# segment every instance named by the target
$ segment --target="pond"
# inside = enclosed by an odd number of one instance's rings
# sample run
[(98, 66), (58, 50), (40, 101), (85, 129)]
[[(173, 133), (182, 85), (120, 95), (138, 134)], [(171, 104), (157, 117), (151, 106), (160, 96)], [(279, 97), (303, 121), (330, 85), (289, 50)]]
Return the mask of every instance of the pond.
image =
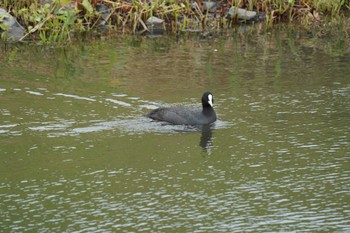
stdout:
[[(194, 35), (181, 37), (131, 37), (109, 38), (74, 45), (64, 48), (46, 48), (28, 45), (13, 45), (1, 49), (0, 66), (0, 219), (1, 231), (10, 232), (32, 231), (37, 232), (174, 232), (341, 231), (350, 231), (350, 146), (350, 52), (349, 45), (341, 38), (318, 37), (295, 28), (282, 27), (269, 31), (259, 31), (255, 33), (231, 32), (206, 38)], [(143, 115), (156, 107), (177, 104), (199, 107), (202, 93), (208, 90), (214, 94), (214, 106), (218, 116), (218, 122), (206, 127), (175, 126), (149, 120)]]

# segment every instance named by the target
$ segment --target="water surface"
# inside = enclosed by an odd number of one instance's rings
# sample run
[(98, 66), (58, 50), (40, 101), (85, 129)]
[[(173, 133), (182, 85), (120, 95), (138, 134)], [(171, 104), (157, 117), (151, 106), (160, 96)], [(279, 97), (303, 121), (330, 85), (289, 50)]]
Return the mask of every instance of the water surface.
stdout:
[[(349, 177), (350, 157), (349, 139), (350, 127), (350, 47), (339, 38), (318, 38), (295, 29), (277, 30), (253, 34), (232, 34), (210, 38), (117, 38), (54, 49), (31, 46), (14, 46), (1, 50), (0, 65), (0, 223), (3, 232), (39, 231), (44, 232), (60, 231), (77, 232), (148, 231), (164, 232), (303, 231), (350, 231)], [(208, 127), (174, 126), (151, 121), (142, 115), (159, 106), (177, 104), (199, 107), (201, 94), (208, 89), (214, 93), (215, 107), (220, 120)]]

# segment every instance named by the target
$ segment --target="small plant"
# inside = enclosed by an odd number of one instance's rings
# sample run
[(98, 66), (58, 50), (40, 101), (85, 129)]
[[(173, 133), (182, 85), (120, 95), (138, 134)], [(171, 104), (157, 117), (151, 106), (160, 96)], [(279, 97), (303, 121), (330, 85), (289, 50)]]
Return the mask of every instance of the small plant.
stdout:
[[(238, 19), (226, 19), (228, 9), (233, 6), (262, 13), (266, 16), (264, 20), (267, 27), (272, 27), (277, 21), (298, 22), (305, 27), (319, 22), (329, 16), (333, 21), (341, 22), (344, 17), (342, 11), (350, 11), (350, 0), (245, 0), (217, 1), (217, 9), (211, 12), (203, 7), (201, 0), (195, 2), (188, 0), (154, 0), (150, 1), (140, 0), (54, 0), (49, 4), (40, 4), (41, 1), (31, 0), (1, 0), (0, 7), (6, 9), (27, 29), (27, 33), (21, 40), (39, 40), (43, 43), (52, 44), (52, 43), (63, 44), (72, 40), (77, 33), (97, 31), (99, 26), (103, 25), (110, 30), (121, 33), (135, 33), (148, 30), (146, 23), (148, 18), (154, 16), (164, 20), (164, 26), (174, 32), (196, 30), (194, 31), (219, 30), (235, 25)], [(0, 30), (5, 31), (9, 29), (0, 20)], [(98, 10), (98, 4), (103, 5), (107, 9), (104, 13)], [(2, 33), (2, 37), (6, 37), (6, 33)]]

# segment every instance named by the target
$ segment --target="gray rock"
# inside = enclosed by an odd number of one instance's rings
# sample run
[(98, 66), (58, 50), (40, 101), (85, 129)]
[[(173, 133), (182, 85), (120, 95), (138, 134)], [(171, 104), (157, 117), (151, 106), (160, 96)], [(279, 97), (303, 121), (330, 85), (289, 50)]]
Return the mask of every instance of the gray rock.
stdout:
[(108, 19), (109, 20), (111, 15), (113, 12), (114, 11), (105, 4), (103, 3), (98, 3), (96, 6), (96, 10), (100, 15), (100, 17), (97, 23), (98, 27), (99, 25), (99, 31), (102, 33), (107, 32), (109, 27), (108, 23)]
[(18, 23), (16, 19), (5, 10), (1, 8), (0, 9), (0, 24), (1, 24), (5, 25), (6, 29), (3, 30), (2, 31), (0, 27), (0, 34), (5, 33), (6, 33), (6, 40), (9, 41), (15, 42), (19, 40), (23, 37), (25, 33), (25, 29)]
[(146, 25), (158, 24), (162, 24), (164, 21), (164, 20), (154, 16), (152, 16), (148, 18), (146, 22)]
[(237, 15), (238, 19), (246, 20), (248, 21), (253, 19), (257, 16), (257, 12), (253, 11), (249, 11), (244, 9), (235, 7), (231, 7), (228, 11), (228, 15), (232, 18), (236, 17)]
[(212, 11), (216, 10), (217, 4), (217, 2), (211, 1), (203, 1), (204, 9), (205, 10)]
[(163, 25), (164, 20), (154, 16), (152, 16), (147, 19), (146, 23), (145, 23), (148, 29), (149, 33), (154, 34), (164, 34), (165, 31)]
[(101, 15), (101, 19), (99, 21), (99, 25), (105, 25), (107, 22), (109, 18), (111, 13), (112, 13), (112, 9), (107, 6), (106, 4), (102, 3), (98, 3), (96, 6), (96, 11), (100, 13)]

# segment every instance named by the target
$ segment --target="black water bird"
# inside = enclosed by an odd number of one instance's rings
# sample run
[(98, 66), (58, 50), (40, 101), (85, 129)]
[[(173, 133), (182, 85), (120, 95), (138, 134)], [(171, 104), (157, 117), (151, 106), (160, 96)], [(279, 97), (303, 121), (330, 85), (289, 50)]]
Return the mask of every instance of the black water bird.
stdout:
[(205, 92), (202, 97), (202, 109), (196, 109), (191, 107), (179, 106), (163, 107), (152, 110), (149, 114), (145, 115), (154, 120), (160, 121), (164, 121), (176, 125), (202, 125), (209, 124), (215, 122), (217, 118), (215, 112), (213, 108), (214, 99), (212, 93), (208, 92)]

